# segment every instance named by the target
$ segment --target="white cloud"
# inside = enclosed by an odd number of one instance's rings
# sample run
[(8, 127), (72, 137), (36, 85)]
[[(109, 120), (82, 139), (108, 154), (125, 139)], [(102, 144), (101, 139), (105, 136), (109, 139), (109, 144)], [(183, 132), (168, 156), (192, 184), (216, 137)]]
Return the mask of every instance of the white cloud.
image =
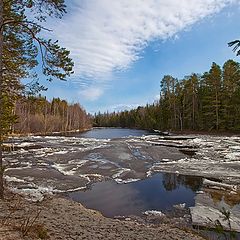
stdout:
[(114, 112), (113, 111), (117, 112), (121, 112), (122, 111), (134, 109), (138, 107), (139, 106), (143, 106), (140, 104), (118, 104), (110, 106), (109, 105), (108, 109), (110, 112)]
[(79, 95), (83, 97), (87, 100), (93, 101), (99, 98), (103, 93), (103, 89), (97, 87), (91, 86), (93, 87), (89, 87), (80, 91), (79, 90)]
[(88, 85), (83, 93), (87, 97), (91, 96), (90, 99), (94, 100), (102, 94), (104, 90), (94, 89), (92, 86), (98, 81), (104, 82), (104, 80), (110, 78), (112, 72), (129, 68), (134, 61), (138, 60), (144, 47), (151, 41), (157, 39), (166, 39), (173, 36), (202, 19), (208, 16), (218, 12), (227, 5), (236, 2), (240, 2), (237, 0), (80, 0), (72, 0), (73, 4), (69, 12), (60, 23), (52, 24), (52, 28), (57, 39), (66, 47), (71, 51), (71, 55), (75, 62), (75, 77), (79, 77), (79, 84), (83, 79), (87, 79)]

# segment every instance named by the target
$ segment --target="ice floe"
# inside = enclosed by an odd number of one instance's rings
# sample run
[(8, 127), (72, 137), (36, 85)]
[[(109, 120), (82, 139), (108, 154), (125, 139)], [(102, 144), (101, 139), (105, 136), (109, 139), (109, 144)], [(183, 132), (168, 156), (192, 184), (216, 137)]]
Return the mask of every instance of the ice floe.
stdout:
[[(220, 220), (221, 225), (226, 229), (230, 231), (228, 221), (224, 221), (223, 216), (223, 215), (220, 211), (220, 210), (215, 208), (198, 204), (197, 206), (189, 208), (191, 209), (192, 222), (194, 226), (195, 225), (202, 226), (210, 228), (215, 228), (218, 220), (219, 222)], [(229, 221), (230, 219), (231, 228), (232, 230), (240, 232), (240, 219), (234, 215), (232, 214), (231, 213)]]
[(116, 178), (113, 180), (120, 184), (123, 183), (125, 183), (123, 184), (134, 182), (142, 180), (140, 179), (135, 179), (131, 178), (127, 179)]
[(33, 202), (41, 201), (43, 200), (45, 195), (48, 194), (53, 194), (54, 190), (52, 187), (37, 186), (36, 188), (24, 188), (26, 189), (11, 188), (11, 189), (13, 192), (21, 194), (25, 196), (25, 198), (29, 200), (30, 201), (35, 201)]
[(62, 151), (55, 152), (54, 154), (67, 154), (69, 152), (67, 151), (62, 150)]
[(88, 162), (88, 160), (71, 160), (71, 161), (65, 164), (61, 164), (55, 163), (51, 166), (60, 172), (64, 175), (74, 175), (78, 169), (79, 168), (84, 165), (84, 164)]
[(22, 179), (20, 179), (16, 177), (12, 176), (4, 175), (4, 179), (8, 182), (16, 182), (21, 183), (26, 182)]
[[(201, 135), (167, 136), (147, 135), (149, 136), (121, 138), (117, 140), (86, 138), (59, 136), (31, 136), (19, 138), (11, 138), (8, 142), (19, 147), (12, 151), (4, 153), (4, 162), (7, 167), (6, 174), (9, 178), (17, 176), (17, 179), (24, 181), (25, 174), (32, 168), (34, 172), (37, 168), (39, 176), (48, 171), (52, 174), (57, 173), (63, 179), (68, 178), (72, 181), (78, 177), (85, 179), (85, 185), (92, 181), (101, 180), (105, 176), (112, 179), (118, 183), (129, 183), (150, 176), (156, 172), (167, 172), (216, 178), (222, 180), (224, 184), (235, 185), (240, 185), (240, 137), (213, 136)], [(74, 185), (68, 187), (64, 186), (64, 191), (71, 189), (76, 189)], [(24, 174), (14, 175), (15, 170), (19, 171), (22, 170)], [(43, 183), (43, 179), (34, 182), (39, 186)], [(236, 192), (235, 187), (229, 191)], [(27, 149), (28, 146), (34, 146), (34, 148)], [(213, 186), (221, 188), (224, 186), (218, 186), (216, 184)]]
[(237, 186), (224, 183), (213, 181), (206, 179), (204, 179), (203, 182), (203, 186), (210, 188), (221, 190), (230, 190), (236, 192), (237, 190)]

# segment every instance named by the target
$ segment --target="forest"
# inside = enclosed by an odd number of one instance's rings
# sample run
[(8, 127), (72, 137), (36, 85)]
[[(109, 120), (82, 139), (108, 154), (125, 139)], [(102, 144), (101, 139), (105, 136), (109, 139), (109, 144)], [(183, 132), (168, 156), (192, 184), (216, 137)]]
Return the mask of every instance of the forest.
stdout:
[(70, 104), (66, 101), (59, 98), (54, 98), (50, 101), (40, 95), (36, 96), (23, 97), (18, 100), (15, 105), (14, 111), (14, 115), (17, 116), (16, 123), (12, 125), (12, 132), (17, 133), (41, 133), (60, 132), (64, 132), (74, 130), (83, 130), (91, 127), (90, 117), (85, 111), (78, 103)]
[(125, 127), (151, 130), (154, 129), (172, 131), (192, 130), (205, 131), (235, 131), (240, 130), (240, 64), (232, 60), (228, 60), (221, 67), (213, 61), (210, 70), (201, 74), (193, 73), (187, 76), (182, 79), (178, 79), (170, 75), (165, 75), (160, 82), (160, 99), (152, 104), (148, 104), (144, 107), (140, 106), (138, 108), (128, 111), (108, 113), (100, 113), (94, 115), (94, 126), (111, 127)]

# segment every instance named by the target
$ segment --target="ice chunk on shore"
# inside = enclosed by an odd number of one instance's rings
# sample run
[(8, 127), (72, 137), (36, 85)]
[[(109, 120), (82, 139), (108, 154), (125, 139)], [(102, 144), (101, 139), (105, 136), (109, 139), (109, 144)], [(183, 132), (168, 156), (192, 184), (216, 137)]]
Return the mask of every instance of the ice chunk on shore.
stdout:
[(24, 195), (27, 200), (35, 202), (43, 200), (45, 195), (48, 194), (53, 194), (54, 190), (52, 187), (36, 186), (36, 188), (31, 188), (19, 189), (15, 188), (11, 189), (13, 192), (18, 193)]
[(179, 209), (185, 209), (186, 205), (186, 203), (181, 203), (183, 204), (179, 204), (173, 205), (174, 208)]
[(163, 212), (154, 210), (148, 210), (142, 213), (145, 215), (147, 215), (160, 217), (164, 217), (165, 215)]
[(203, 185), (209, 187), (207, 188), (211, 188), (221, 190), (228, 190), (235, 191), (236, 193), (237, 189), (237, 186), (224, 183), (212, 181), (207, 179), (204, 179), (203, 181)]
[[(190, 207), (191, 217), (192, 215), (192, 221), (193, 225), (195, 225), (207, 227), (216, 227), (215, 223), (217, 222), (215, 221), (220, 221), (220, 222), (224, 228), (229, 230), (229, 228), (228, 221), (224, 221), (223, 219), (223, 215), (218, 209), (207, 206), (206, 206), (199, 204), (198, 205), (194, 207)], [(239, 232), (240, 232), (240, 219), (234, 215), (232, 213), (230, 216), (230, 221), (232, 230)]]

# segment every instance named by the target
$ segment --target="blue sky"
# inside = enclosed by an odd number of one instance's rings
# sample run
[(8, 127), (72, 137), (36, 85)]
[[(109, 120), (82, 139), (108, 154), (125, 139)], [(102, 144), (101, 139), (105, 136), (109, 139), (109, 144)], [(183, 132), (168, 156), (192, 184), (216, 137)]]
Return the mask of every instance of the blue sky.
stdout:
[(68, 13), (61, 21), (48, 21), (48, 26), (54, 29), (52, 37), (59, 39), (61, 44), (69, 49), (75, 62), (75, 74), (66, 82), (54, 81), (50, 83), (42, 82), (48, 87), (48, 91), (44, 93), (48, 98), (57, 97), (66, 99), (70, 102), (78, 102), (89, 112), (121, 110), (152, 102), (158, 98), (160, 89), (160, 79), (167, 74), (180, 78), (193, 72), (201, 73), (209, 69), (213, 61), (221, 65), (229, 58), (240, 61), (226, 44), (230, 41), (240, 38), (239, 14), (240, 10), (240, 1), (220, 0), (135, 0), (130, 1), (124, 0), (115, 1), (107, 0), (72, 0)]

